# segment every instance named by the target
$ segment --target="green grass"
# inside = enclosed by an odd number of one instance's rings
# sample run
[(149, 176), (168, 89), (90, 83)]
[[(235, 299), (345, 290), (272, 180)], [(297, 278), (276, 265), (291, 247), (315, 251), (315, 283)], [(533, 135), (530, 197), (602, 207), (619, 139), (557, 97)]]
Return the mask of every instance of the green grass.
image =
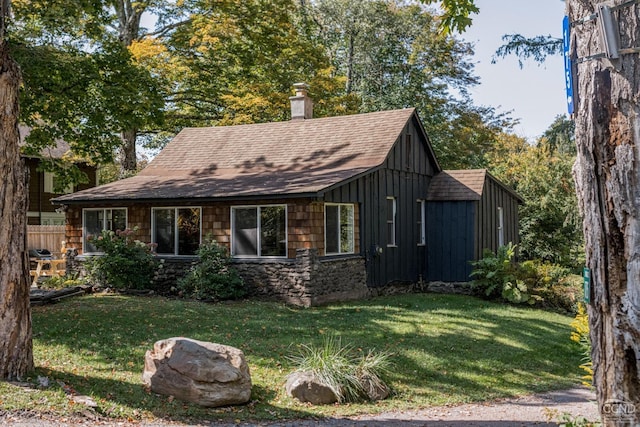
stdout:
[[(62, 384), (97, 401), (98, 412), (106, 416), (140, 419), (164, 418), (179, 419), (247, 419), (264, 420), (366, 413), (478, 401), (569, 387), (580, 383), (580, 351), (570, 339), (569, 317), (533, 309), (507, 306), (464, 296), (420, 294), (376, 298), (372, 300), (307, 309), (292, 308), (278, 303), (250, 301), (214, 304), (149, 297), (97, 295), (67, 300), (56, 305), (33, 308), (34, 353), (37, 369), (28, 380), (37, 384), (37, 376), (49, 377), (49, 388), (28, 388), (0, 382), (0, 408), (7, 410), (33, 410), (68, 415), (81, 410), (65, 396)], [(157, 339), (180, 336), (235, 346), (243, 350), (250, 367), (253, 385), (251, 404), (228, 408), (207, 409), (151, 393), (143, 387), (141, 379), (145, 354)], [(394, 365), (389, 381), (394, 393), (390, 398), (375, 403), (316, 406), (303, 405), (285, 395), (285, 377), (295, 368), (288, 357), (300, 353), (300, 345), (321, 345), (326, 334), (332, 334), (359, 351), (377, 350), (391, 352)]]

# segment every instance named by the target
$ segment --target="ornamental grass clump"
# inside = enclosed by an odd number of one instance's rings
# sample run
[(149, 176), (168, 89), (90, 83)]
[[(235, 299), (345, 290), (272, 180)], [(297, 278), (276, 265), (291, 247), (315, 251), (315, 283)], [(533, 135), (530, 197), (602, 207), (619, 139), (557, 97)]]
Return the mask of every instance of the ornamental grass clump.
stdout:
[(342, 345), (340, 337), (326, 336), (320, 346), (316, 346), (304, 344), (300, 345), (300, 354), (288, 357), (297, 367), (295, 372), (311, 373), (318, 382), (330, 388), (337, 397), (338, 402), (356, 402), (373, 398), (381, 390), (389, 390), (384, 380), (389, 373), (391, 365), (390, 353), (370, 350), (365, 354), (358, 354), (351, 345)]

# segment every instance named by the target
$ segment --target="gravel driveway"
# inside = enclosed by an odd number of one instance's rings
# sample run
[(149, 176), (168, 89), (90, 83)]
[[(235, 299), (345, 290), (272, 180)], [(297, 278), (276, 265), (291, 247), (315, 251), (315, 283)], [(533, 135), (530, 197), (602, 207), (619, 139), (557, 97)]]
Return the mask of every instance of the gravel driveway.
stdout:
[(233, 426), (252, 427), (393, 427), (507, 427), (556, 426), (561, 414), (568, 413), (575, 417), (581, 416), (593, 421), (599, 419), (598, 411), (594, 393), (584, 388), (566, 390), (489, 402), (455, 406), (433, 407), (423, 410), (386, 413), (374, 415), (364, 415), (350, 418), (328, 419), (318, 421), (302, 420), (293, 420), (285, 422), (261, 423), (238, 423), (204, 422), (197, 424), (186, 424), (159, 420), (151, 423), (118, 421), (90, 418), (58, 419), (35, 413), (19, 414), (0, 414), (0, 425), (16, 427), (108, 426), (117, 427), (179, 427), (190, 426), (229, 427)]

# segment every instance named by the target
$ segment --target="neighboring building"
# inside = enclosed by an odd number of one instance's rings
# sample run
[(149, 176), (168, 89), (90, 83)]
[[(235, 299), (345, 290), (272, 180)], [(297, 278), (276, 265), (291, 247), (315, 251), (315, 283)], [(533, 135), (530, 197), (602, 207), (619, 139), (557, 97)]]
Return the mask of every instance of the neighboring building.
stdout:
[[(69, 145), (63, 141), (58, 141), (55, 147), (48, 148), (41, 151), (38, 156), (22, 156), (29, 171), (29, 190), (28, 225), (65, 225), (65, 213), (56, 211), (59, 206), (52, 204), (50, 200), (61, 194), (54, 191), (56, 176), (52, 173), (38, 170), (40, 163), (49, 159), (61, 159), (69, 150)], [(93, 187), (97, 184), (96, 168), (85, 163), (81, 163), (77, 166), (88, 176), (88, 182), (66, 190), (65, 194), (74, 190), (79, 191)], [(21, 145), (24, 145), (24, 140), (29, 132), (28, 128), (20, 126)]]
[[(428, 195), (431, 182), (441, 171), (421, 122), (413, 108), (347, 116), (311, 119), (311, 102), (303, 88), (299, 87), (291, 105), (292, 121), (233, 126), (183, 129), (147, 167), (135, 177), (56, 198), (53, 202), (65, 205), (67, 216), (67, 245), (77, 247), (84, 255), (96, 252), (87, 238), (105, 229), (138, 228), (137, 239), (157, 244), (157, 252), (174, 271), (188, 265), (204, 236), (210, 235), (229, 249), (241, 273), (255, 294), (273, 296), (296, 304), (311, 305), (339, 299), (361, 298), (369, 289), (395, 283), (414, 283), (427, 278), (438, 279), (428, 271), (431, 232)], [(509, 211), (503, 219), (511, 224), (509, 229), (517, 229), (517, 212)]]

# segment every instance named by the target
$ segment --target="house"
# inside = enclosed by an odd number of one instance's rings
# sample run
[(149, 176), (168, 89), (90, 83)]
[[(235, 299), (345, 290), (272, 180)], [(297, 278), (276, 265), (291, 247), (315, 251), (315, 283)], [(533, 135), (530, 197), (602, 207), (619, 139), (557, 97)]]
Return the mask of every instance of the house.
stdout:
[(484, 169), (478, 170), (445, 170), (435, 176), (431, 182), (427, 196), (428, 237), (429, 247), (427, 259), (427, 279), (448, 282), (468, 282), (472, 267), (469, 261), (480, 259), (485, 249), (496, 252), (498, 248), (510, 242), (517, 245), (519, 241), (518, 222), (518, 206), (523, 200), (514, 191), (503, 184)]
[[(50, 201), (60, 194), (54, 191), (56, 178), (53, 173), (39, 170), (40, 163), (49, 159), (61, 159), (69, 150), (69, 145), (64, 141), (57, 141), (56, 146), (44, 149), (36, 156), (21, 155), (29, 172), (29, 202), (27, 216), (27, 225), (65, 225), (65, 213), (55, 210), (59, 207)], [(81, 162), (78, 167), (88, 176), (88, 182), (78, 185), (74, 188), (69, 188), (64, 192), (79, 191), (97, 186), (97, 172), (96, 167)], [(24, 147), (25, 139), (29, 133), (29, 128), (20, 125), (20, 145)]]
[[(87, 238), (105, 229), (137, 228), (139, 240), (156, 243), (158, 256), (164, 260), (163, 280), (171, 281), (188, 267), (199, 244), (209, 235), (228, 248), (240, 272), (254, 293), (305, 306), (363, 297), (372, 289), (392, 284), (412, 284), (435, 275), (429, 274), (430, 226), (428, 200), (430, 184), (441, 170), (420, 120), (414, 108), (345, 116), (312, 119), (312, 105), (304, 86), (296, 86), (296, 96), (291, 97), (291, 121), (221, 127), (184, 128), (138, 176), (56, 198), (54, 202), (64, 205), (67, 219), (67, 243), (86, 255), (96, 252)], [(517, 212), (509, 211), (503, 220), (517, 223)]]

